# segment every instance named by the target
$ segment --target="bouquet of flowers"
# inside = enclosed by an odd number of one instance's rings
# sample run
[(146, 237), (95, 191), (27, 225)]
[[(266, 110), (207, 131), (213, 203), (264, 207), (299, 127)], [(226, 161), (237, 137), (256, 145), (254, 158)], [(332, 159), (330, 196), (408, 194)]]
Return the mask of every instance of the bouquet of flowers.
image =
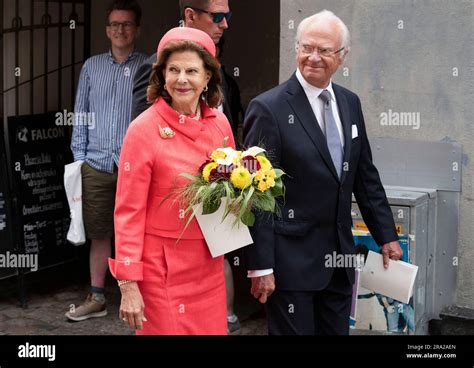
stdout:
[(192, 175), (184, 173), (180, 175), (192, 181), (181, 189), (181, 199), (187, 207), (185, 213), (192, 211), (193, 213), (188, 220), (188, 225), (194, 215), (194, 208), (198, 205), (202, 205), (202, 215), (213, 214), (222, 206), (224, 206), (222, 222), (231, 212), (236, 218), (234, 226), (241, 221), (244, 225), (251, 226), (255, 223), (254, 209), (278, 214), (279, 210), (275, 198), (284, 195), (284, 186), (282, 181), (283, 171), (279, 169), (274, 168), (266, 155), (266, 151), (259, 147), (252, 147), (245, 151), (238, 151), (226, 146), (226, 139), (223, 146), (213, 151), (208, 160), (201, 165), (197, 175)]

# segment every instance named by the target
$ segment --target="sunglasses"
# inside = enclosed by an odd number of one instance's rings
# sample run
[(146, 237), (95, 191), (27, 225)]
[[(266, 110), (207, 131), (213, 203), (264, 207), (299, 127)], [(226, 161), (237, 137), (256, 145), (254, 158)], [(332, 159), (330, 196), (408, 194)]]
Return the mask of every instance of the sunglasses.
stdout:
[(227, 22), (229, 22), (232, 16), (232, 12), (230, 12), (230, 11), (226, 13), (222, 12), (217, 12), (215, 13), (207, 11), (202, 9), (191, 7), (189, 8), (193, 9), (193, 10), (209, 14), (213, 18), (213, 22), (217, 24), (221, 22), (225, 18)]

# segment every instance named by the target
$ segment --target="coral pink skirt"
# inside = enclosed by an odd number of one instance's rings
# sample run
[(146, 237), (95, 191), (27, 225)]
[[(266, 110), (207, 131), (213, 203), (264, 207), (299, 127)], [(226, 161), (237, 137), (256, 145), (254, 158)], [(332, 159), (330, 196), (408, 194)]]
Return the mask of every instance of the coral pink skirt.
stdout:
[(145, 305), (144, 313), (147, 321), (143, 323), (143, 330), (137, 331), (137, 335), (227, 335), (227, 328), (226, 292), (223, 265), (223, 257), (212, 258), (205, 241), (201, 239), (193, 240), (182, 239), (177, 243), (174, 239), (145, 234), (142, 260), (143, 264), (143, 281), (138, 283)]

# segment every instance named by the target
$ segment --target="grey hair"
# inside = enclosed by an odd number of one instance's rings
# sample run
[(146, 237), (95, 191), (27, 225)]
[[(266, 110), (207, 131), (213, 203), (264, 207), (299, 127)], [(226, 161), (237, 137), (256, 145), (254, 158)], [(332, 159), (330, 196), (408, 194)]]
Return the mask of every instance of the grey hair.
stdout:
[(305, 30), (311, 25), (321, 21), (335, 21), (341, 32), (342, 39), (342, 43), (341, 47), (344, 47), (343, 57), (349, 52), (350, 48), (350, 33), (347, 27), (343, 21), (337, 16), (333, 12), (326, 10), (317, 13), (302, 20), (298, 26), (297, 30), (296, 39), (296, 48), (297, 48), (302, 35)]

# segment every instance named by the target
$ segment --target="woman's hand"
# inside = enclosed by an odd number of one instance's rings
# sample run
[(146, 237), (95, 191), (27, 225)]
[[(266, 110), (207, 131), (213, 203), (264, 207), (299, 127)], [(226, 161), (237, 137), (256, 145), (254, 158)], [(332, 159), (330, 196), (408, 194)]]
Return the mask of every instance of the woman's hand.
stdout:
[(142, 296), (136, 282), (132, 282), (125, 284), (121, 285), (120, 288), (122, 296), (119, 314), (120, 319), (128, 324), (132, 329), (137, 330), (142, 330), (143, 326), (143, 321), (146, 322), (147, 321), (144, 315), (144, 304)]

